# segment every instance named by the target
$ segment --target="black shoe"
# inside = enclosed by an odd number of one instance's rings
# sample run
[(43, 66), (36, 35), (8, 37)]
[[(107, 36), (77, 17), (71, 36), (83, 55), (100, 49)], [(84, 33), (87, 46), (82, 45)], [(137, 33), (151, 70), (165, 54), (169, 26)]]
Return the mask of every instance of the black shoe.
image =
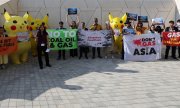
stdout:
[(89, 57), (85, 56), (86, 59), (89, 59), (87, 58)]
[(83, 57), (81, 56), (78, 58), (81, 59)]
[(43, 66), (40, 66), (40, 69), (43, 69)]
[(165, 56), (165, 59), (168, 59), (168, 56)]
[(64, 57), (63, 60), (66, 60)]
[(176, 57), (172, 57), (173, 59), (178, 60)]
[(95, 59), (95, 56), (93, 56), (92, 59)]
[(49, 67), (53, 67), (49, 64), (45, 66)]

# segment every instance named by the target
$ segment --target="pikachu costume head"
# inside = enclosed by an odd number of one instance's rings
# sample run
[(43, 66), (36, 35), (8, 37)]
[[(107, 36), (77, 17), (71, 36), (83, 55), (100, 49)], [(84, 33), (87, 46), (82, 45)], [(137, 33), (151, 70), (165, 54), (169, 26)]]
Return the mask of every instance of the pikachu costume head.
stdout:
[(37, 19), (32, 17), (29, 13), (30, 12), (27, 12), (24, 17), (27, 19), (28, 23), (28, 30), (30, 31), (37, 30), (40, 26), (40, 25), (44, 24), (44, 25), (47, 29), (48, 25), (49, 16), (47, 13), (46, 17), (45, 15), (43, 19), (41, 19), (37, 18)]
[(23, 17), (19, 16), (11, 16), (5, 9), (4, 11), (4, 16), (5, 20), (4, 27), (9, 37), (18, 37), (18, 47), (17, 51), (11, 54), (10, 57), (11, 61), (15, 64), (21, 64), (22, 62), (26, 62), (28, 59), (28, 52), (30, 48), (29, 36), (28, 35), (27, 31), (28, 25), (26, 16), (28, 15), (26, 13)]
[[(125, 23), (127, 19), (127, 15), (125, 13), (124, 16), (120, 18), (118, 17), (113, 17), (109, 12), (109, 16), (110, 24), (113, 30), (114, 29), (118, 29), (122, 30), (124, 26), (124, 22)], [(122, 31), (121, 30), (121, 32), (122, 32)]]
[(115, 43), (114, 41), (115, 53), (116, 51), (119, 55), (121, 53), (122, 49), (122, 33), (124, 25), (124, 23), (125, 23), (127, 19), (127, 15), (126, 14), (122, 17), (121, 18), (117, 17), (113, 17), (109, 12), (109, 17), (110, 25), (114, 32), (114, 39)]
[(12, 35), (8, 35), (10, 36), (16, 36), (16, 33), (21, 32), (26, 32), (28, 27), (27, 21), (26, 17), (25, 19), (26, 13), (23, 17), (17, 16), (10, 16), (10, 15), (5, 9), (4, 12), (4, 16), (5, 20), (4, 27), (7, 33)]

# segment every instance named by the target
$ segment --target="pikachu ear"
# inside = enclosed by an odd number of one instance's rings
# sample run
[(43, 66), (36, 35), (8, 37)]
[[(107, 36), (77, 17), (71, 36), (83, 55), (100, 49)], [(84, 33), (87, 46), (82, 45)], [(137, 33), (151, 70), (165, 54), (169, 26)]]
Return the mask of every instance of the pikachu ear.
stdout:
[(33, 17), (28, 13), (30, 12), (26, 12), (24, 16), (22, 17), (28, 21), (32, 21), (33, 19)]
[(7, 11), (6, 10), (5, 8), (4, 11), (4, 17), (6, 21), (8, 21), (12, 18), (11, 17)]
[(121, 18), (124, 24), (126, 22), (127, 18), (127, 14), (124, 14), (122, 18)]
[(109, 12), (109, 21), (112, 22), (113, 18), (113, 17)]
[(49, 15), (48, 13), (45, 17), (44, 15), (43, 22), (45, 22), (47, 24), (49, 19)]

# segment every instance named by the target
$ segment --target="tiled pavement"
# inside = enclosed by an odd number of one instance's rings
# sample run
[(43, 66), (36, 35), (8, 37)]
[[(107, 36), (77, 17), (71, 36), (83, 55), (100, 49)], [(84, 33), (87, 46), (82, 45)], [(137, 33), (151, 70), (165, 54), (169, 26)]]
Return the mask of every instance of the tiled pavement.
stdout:
[(70, 59), (63, 61), (57, 61), (52, 55), (51, 60), (52, 68), (46, 68), (40, 71), (37, 62), (37, 58), (33, 58), (27, 63), (20, 65), (11, 65), (8, 69), (4, 70), (0, 70), (0, 108), (180, 108), (180, 60), (178, 61), (169, 60), (169, 61), (162, 60), (155, 62), (125, 62), (118, 59), (93, 59), (86, 60), (84, 59), (80, 60), (76, 58)]

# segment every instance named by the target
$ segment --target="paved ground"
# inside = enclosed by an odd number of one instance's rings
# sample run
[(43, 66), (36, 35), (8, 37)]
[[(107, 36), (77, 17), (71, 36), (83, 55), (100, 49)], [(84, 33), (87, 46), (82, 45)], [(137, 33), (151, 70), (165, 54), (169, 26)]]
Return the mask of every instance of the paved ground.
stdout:
[(46, 68), (43, 70), (39, 70), (37, 63), (37, 58), (32, 58), (28, 63), (20, 65), (11, 65), (8, 69), (4, 70), (0, 70), (0, 108), (180, 108), (180, 61), (175, 61), (171, 60), (167, 61), (162, 60), (155, 62), (125, 62), (118, 59), (99, 59), (91, 60), (93, 59), (85, 60), (86, 59), (79, 60), (76, 58), (72, 59), (68, 59), (65, 61), (56, 61), (55, 57), (51, 57), (52, 68)]

